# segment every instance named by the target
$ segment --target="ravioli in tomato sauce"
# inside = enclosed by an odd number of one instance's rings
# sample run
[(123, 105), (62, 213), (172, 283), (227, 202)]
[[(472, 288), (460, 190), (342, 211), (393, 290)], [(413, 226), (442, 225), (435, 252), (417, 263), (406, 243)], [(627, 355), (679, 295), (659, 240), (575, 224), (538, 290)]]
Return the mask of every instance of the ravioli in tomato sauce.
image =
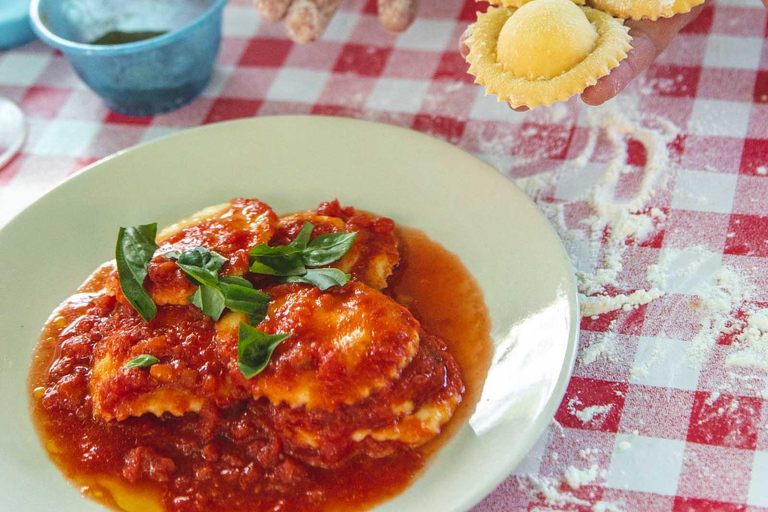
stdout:
[[(323, 512), (365, 509), (402, 491), (418, 474), (432, 453), (464, 422), (478, 400), (490, 358), (490, 325), (480, 289), (457, 258), (416, 230), (396, 226), (393, 221), (328, 201), (314, 210), (278, 216), (262, 201), (240, 198), (203, 211), (158, 233), (142, 286), (157, 308), (149, 321), (135, 309), (113, 260), (103, 265), (52, 314), (40, 338), (30, 372), (31, 408), (40, 437), (54, 462), (88, 495), (111, 507), (128, 511), (162, 511)], [(245, 285), (267, 303), (260, 317), (233, 306), (214, 316), (192, 296), (205, 283), (190, 277), (178, 254), (199, 247), (218, 258), (214, 279)], [(326, 250), (322, 236), (348, 233), (346, 252), (331, 263), (314, 265), (324, 275), (347, 276), (338, 283), (252, 272), (249, 257), (256, 246), (292, 255), (308, 244)], [(258, 373), (243, 370), (243, 326), (276, 340)]]

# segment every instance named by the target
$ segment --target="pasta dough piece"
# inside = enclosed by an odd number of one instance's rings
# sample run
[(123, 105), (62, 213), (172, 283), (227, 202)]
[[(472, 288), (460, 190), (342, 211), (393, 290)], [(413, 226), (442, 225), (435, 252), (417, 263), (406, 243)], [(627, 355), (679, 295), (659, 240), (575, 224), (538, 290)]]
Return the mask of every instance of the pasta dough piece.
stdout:
[[(487, 12), (478, 15), (478, 20), (471, 28), (472, 35), (465, 41), (470, 51), (466, 58), (470, 64), (469, 73), (476, 77), (475, 82), (484, 85), (488, 93), (496, 95), (499, 101), (509, 102), (512, 107), (526, 106), (532, 108), (565, 100), (596, 83), (599, 78), (606, 75), (627, 56), (631, 39), (622, 21), (589, 7), (577, 7), (568, 0), (535, 0), (518, 9), (489, 8)], [(592, 41), (595, 32), (598, 36)]]
[(238, 328), (241, 321), (248, 321), (242, 313), (226, 313), (216, 324), (216, 341), (221, 359), (228, 365), (233, 382), (248, 390), (255, 398), (265, 397), (275, 404), (285, 403), (291, 406), (332, 410), (342, 404), (353, 404), (366, 398), (399, 377), (403, 369), (411, 362), (419, 347), (419, 323), (408, 310), (384, 294), (359, 282), (352, 281), (342, 287), (332, 287), (325, 291), (301, 284), (283, 284), (265, 290), (271, 297), (266, 319), (256, 327), (269, 334), (292, 333), (290, 337), (277, 346), (267, 368), (251, 379), (245, 379), (237, 366)]
[(704, 3), (704, 0), (589, 0), (589, 5), (613, 16), (620, 18), (639, 20), (643, 19), (654, 20), (671, 17), (677, 14), (682, 14), (690, 12), (695, 7)]
[[(535, 0), (492, 0), (490, 3), (493, 5), (506, 7), (509, 8), (519, 8), (528, 3)], [(585, 4), (586, 0), (572, 0), (574, 4), (583, 5)]]

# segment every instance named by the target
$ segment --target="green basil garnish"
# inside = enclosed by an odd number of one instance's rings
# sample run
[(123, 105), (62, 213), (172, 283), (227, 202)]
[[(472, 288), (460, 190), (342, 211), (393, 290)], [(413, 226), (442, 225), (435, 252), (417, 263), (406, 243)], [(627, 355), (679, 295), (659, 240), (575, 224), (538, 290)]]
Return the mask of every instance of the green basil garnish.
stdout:
[(290, 276), (282, 278), (280, 282), (287, 283), (304, 283), (313, 285), (324, 291), (333, 286), (344, 286), (350, 279), (350, 275), (345, 273), (340, 270), (333, 268), (323, 268), (319, 269), (308, 269), (304, 275), (300, 276)]
[(269, 362), (273, 352), (279, 343), (292, 335), (290, 334), (278, 334), (272, 335), (264, 333), (242, 322), (239, 327), (238, 344), (238, 367), (247, 380), (262, 372)]
[(262, 274), (281, 276), (300, 275), (304, 273), (305, 269), (301, 256), (302, 250), (298, 248), (289, 246), (277, 246), (273, 247), (265, 244), (259, 244), (250, 251), (251, 272)]
[(175, 259), (177, 264), (185, 273), (196, 281), (196, 284), (204, 284), (210, 286), (215, 286), (218, 282), (218, 273), (221, 268), (228, 260), (219, 254), (202, 247), (197, 247), (189, 251), (179, 252), (173, 251), (165, 254), (166, 258), (171, 259)]
[(159, 362), (159, 359), (153, 356), (146, 354), (142, 354), (135, 357), (125, 364), (123, 368), (137, 368), (148, 367)]
[(350, 233), (332, 233), (320, 235), (309, 242), (307, 246), (302, 252), (302, 259), (307, 267), (318, 267), (330, 264), (338, 260), (344, 256), (352, 246), (357, 235), (357, 231)]
[(202, 310), (203, 313), (211, 318), (215, 321), (219, 320), (225, 308), (225, 298), (218, 286), (209, 286), (205, 284), (201, 284), (193, 295), (188, 297), (188, 301)]
[(247, 286), (233, 283), (224, 277), (220, 279), (219, 287), (223, 294), (225, 307), (233, 311), (238, 311), (248, 314), (250, 323), (254, 324), (258, 324), (265, 318), (268, 304), (270, 300), (270, 296), (262, 291), (253, 289), (251, 283), (243, 279), (247, 284)]
[(281, 277), (280, 282), (298, 282), (312, 284), (324, 290), (332, 286), (343, 285), (349, 281), (349, 276), (336, 269), (315, 269), (311, 267), (319, 267), (333, 263), (343, 257), (349, 251), (358, 233), (333, 233), (320, 235), (310, 240), (314, 226), (306, 221), (302, 228), (290, 245), (273, 247), (262, 243), (250, 251), (251, 272)]
[(130, 304), (145, 321), (149, 321), (156, 315), (157, 309), (155, 304), (143, 285), (147, 272), (148, 265), (158, 247), (155, 240), (157, 229), (157, 223), (119, 229), (116, 247), (116, 263), (121, 289)]
[(269, 296), (261, 291), (253, 289), (253, 285), (244, 278), (237, 276), (223, 276), (219, 277), (218, 272), (228, 260), (215, 252), (202, 247), (198, 247), (189, 251), (179, 252), (171, 252), (164, 254), (167, 258), (174, 259), (190, 280), (199, 286), (195, 293), (187, 298), (189, 302), (201, 309), (203, 313), (218, 322), (225, 308), (235, 311), (243, 312), (249, 315), (249, 320), (253, 323), (259, 323), (265, 318)]
[(314, 228), (313, 223), (305, 222), (300, 231), (295, 238), (289, 245), (296, 248), (303, 250), (306, 248), (310, 240), (311, 234)]

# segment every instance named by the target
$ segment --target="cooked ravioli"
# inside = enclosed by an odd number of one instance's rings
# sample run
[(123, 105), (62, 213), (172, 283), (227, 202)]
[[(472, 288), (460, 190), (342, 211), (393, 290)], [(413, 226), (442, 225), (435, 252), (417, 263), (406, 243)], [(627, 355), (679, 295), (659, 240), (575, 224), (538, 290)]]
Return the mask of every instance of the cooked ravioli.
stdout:
[(312, 223), (314, 227), (312, 234), (313, 238), (322, 234), (342, 232), (357, 232), (358, 234), (354, 244), (342, 259), (331, 266), (350, 274), (355, 279), (361, 281), (377, 289), (384, 289), (387, 285), (387, 281), (400, 259), (397, 239), (394, 232), (394, 222), (387, 218), (375, 218), (365, 213), (357, 212), (351, 207), (342, 208), (337, 201), (320, 204), (317, 210), (297, 213), (280, 217), (271, 245), (282, 245), (290, 243), (296, 236), (306, 222)]
[(314, 287), (297, 284), (279, 285), (266, 290), (271, 299), (266, 318), (257, 328), (269, 334), (292, 333), (290, 337), (277, 347), (266, 370), (250, 380), (245, 379), (237, 367), (238, 325), (246, 318), (240, 313), (227, 313), (216, 325), (216, 338), (222, 359), (227, 361), (233, 381), (249, 390), (255, 398), (265, 397), (274, 404), (285, 403), (292, 407), (320, 408), (332, 410), (342, 404), (353, 404), (366, 398), (373, 392), (388, 386), (412, 360), (419, 347), (419, 324), (409, 311), (384, 294), (359, 282), (351, 282), (342, 287), (333, 287), (324, 292)]
[[(92, 397), (94, 416), (109, 421), (150, 413), (159, 416), (166, 412), (178, 416), (188, 412), (198, 412), (208, 399), (227, 399), (233, 394), (224, 366), (217, 362), (215, 345), (213, 341), (213, 322), (193, 306), (161, 306), (155, 318), (149, 323), (145, 322), (128, 306), (118, 304), (100, 328), (99, 341), (95, 344), (89, 390)], [(159, 359), (158, 363), (146, 368), (125, 368), (126, 363), (140, 355), (150, 355)]]
[[(157, 236), (159, 247), (148, 269), (148, 278), (145, 285), (156, 305), (188, 305), (187, 298), (195, 292), (195, 287), (185, 276), (183, 272), (174, 261), (165, 257), (168, 252), (190, 250), (196, 247), (203, 247), (220, 254), (229, 260), (222, 269), (223, 274), (242, 276), (248, 269), (249, 262), (248, 255), (250, 249), (256, 245), (269, 242), (275, 231), (277, 217), (269, 206), (256, 199), (235, 198), (228, 203), (206, 209), (161, 231)], [(126, 301), (119, 292), (119, 282), (115, 273), (109, 287), (121, 301)]]
[(355, 453), (362, 453), (375, 458), (386, 456), (403, 447), (418, 447), (437, 436), (445, 423), (449, 421), (461, 401), (464, 385), (456, 362), (439, 339), (422, 332), (418, 352), (399, 379), (393, 381), (389, 387), (352, 406), (342, 406), (331, 412), (321, 410), (293, 409), (284, 406), (276, 408), (274, 414), (275, 422), (293, 455), (315, 466), (331, 467)]

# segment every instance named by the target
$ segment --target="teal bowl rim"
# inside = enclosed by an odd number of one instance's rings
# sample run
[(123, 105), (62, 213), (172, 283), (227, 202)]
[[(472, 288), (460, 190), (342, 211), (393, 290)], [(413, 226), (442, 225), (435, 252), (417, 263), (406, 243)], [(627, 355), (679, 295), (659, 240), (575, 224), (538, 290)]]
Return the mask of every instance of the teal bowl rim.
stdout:
[(171, 32), (147, 40), (130, 43), (113, 45), (95, 45), (71, 41), (54, 34), (43, 22), (40, 15), (40, 5), (44, 0), (32, 0), (30, 7), (30, 15), (32, 28), (39, 38), (48, 44), (67, 53), (83, 55), (94, 55), (105, 56), (120, 55), (154, 49), (184, 38), (188, 33), (201, 25), (216, 12), (222, 10), (229, 0), (217, 0), (204, 12), (191, 23)]

